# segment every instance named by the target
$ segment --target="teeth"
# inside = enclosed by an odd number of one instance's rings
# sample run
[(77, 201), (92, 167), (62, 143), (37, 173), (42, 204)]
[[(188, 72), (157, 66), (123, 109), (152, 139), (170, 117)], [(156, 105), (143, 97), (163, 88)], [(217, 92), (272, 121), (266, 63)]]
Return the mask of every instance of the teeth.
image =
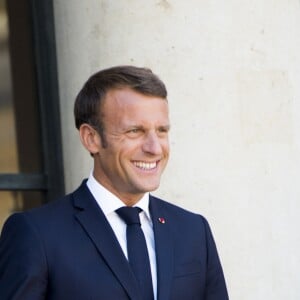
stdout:
[(155, 168), (156, 166), (156, 162), (148, 163), (144, 162), (140, 162), (136, 161), (135, 163), (134, 161), (134, 165), (139, 168), (146, 170), (150, 170)]

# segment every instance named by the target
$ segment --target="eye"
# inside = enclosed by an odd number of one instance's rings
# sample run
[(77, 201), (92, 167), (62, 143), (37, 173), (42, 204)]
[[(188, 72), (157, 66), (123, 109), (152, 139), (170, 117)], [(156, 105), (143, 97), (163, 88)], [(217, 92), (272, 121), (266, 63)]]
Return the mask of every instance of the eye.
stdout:
[(167, 135), (169, 131), (170, 127), (169, 129), (169, 126), (161, 126), (163, 127), (159, 127), (157, 131), (159, 134), (163, 135)]
[(132, 129), (128, 131), (131, 133), (138, 133), (140, 130), (141, 129), (135, 128)]
[(138, 128), (134, 127), (136, 128), (132, 128), (128, 130), (127, 129), (126, 135), (127, 133), (127, 136), (134, 138), (139, 136), (143, 133), (143, 129), (142, 128)]
[(159, 128), (158, 131), (163, 133), (164, 132), (168, 132), (168, 129), (164, 128)]

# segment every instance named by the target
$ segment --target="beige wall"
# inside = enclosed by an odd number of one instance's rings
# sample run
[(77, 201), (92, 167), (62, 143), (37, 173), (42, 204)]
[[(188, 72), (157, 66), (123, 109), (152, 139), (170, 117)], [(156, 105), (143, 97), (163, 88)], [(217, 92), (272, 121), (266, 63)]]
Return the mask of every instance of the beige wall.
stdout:
[(171, 110), (172, 130), (171, 136), (172, 157), (157, 195), (205, 215), (208, 219), (215, 235), (226, 276), (231, 300), (300, 300), (299, 270), (300, 266), (300, 199), (300, 125), (300, 2), (295, 0), (214, 1), (148, 0), (105, 1), (95, 0), (55, 0), (55, 10), (60, 89), (67, 191), (72, 191), (89, 172), (91, 165), (91, 157), (81, 148), (73, 123), (72, 108), (75, 95), (90, 74), (101, 68), (119, 64), (133, 64), (152, 68), (168, 85)]

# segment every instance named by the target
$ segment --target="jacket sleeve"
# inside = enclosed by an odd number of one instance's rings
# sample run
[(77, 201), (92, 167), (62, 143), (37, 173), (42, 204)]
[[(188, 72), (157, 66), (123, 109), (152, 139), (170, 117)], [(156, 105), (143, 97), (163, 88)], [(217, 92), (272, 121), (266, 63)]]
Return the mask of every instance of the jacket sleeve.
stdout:
[(8, 219), (4, 225), (0, 239), (0, 299), (5, 300), (37, 300), (46, 299), (47, 277), (47, 265), (42, 243), (35, 228), (30, 223), (25, 213), (17, 213), (8, 218)]
[(229, 300), (226, 285), (222, 268), (221, 264), (211, 230), (207, 221), (204, 218), (205, 229), (206, 233), (207, 249), (207, 272), (206, 277), (205, 300)]

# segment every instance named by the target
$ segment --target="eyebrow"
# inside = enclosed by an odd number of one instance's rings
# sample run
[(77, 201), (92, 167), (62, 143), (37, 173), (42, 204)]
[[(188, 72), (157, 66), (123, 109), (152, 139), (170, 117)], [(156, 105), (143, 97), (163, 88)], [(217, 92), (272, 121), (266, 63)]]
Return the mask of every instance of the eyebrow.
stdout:
[[(133, 129), (133, 128), (135, 129), (139, 129), (143, 130), (147, 128), (148, 127), (146, 127), (142, 125), (132, 124), (127, 126), (126, 127), (125, 125), (124, 130)], [(170, 130), (170, 126), (171, 127), (168, 123), (167, 125), (160, 125), (155, 128), (157, 129), (161, 129)]]

